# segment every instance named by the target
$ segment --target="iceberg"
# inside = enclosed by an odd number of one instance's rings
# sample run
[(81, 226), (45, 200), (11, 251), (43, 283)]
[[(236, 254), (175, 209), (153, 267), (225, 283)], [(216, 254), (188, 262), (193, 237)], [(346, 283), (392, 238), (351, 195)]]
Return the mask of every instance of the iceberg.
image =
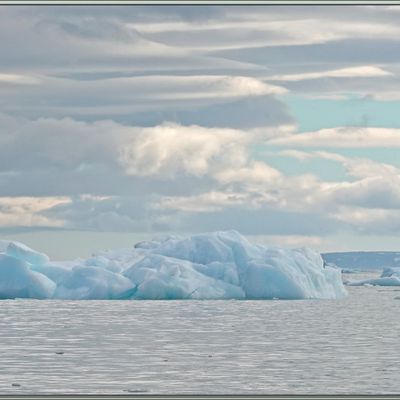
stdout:
[(398, 267), (387, 267), (389, 268), (385, 268), (382, 272), (381, 277), (388, 277), (395, 276), (400, 277), (400, 268)]
[(130, 280), (121, 275), (109, 271), (105, 269), (87, 266), (75, 266), (59, 283), (54, 294), (54, 298), (83, 300), (84, 299), (124, 299), (131, 296), (135, 287)]
[(0, 299), (28, 298), (39, 299), (44, 299), (52, 297), (56, 287), (55, 283), (44, 275), (34, 271), (31, 271), (27, 262), (5, 254), (0, 254)]
[(373, 286), (400, 286), (400, 267), (388, 267), (390, 268), (385, 268), (382, 272), (380, 277), (356, 281), (350, 281), (345, 284), (351, 286), (364, 286), (368, 285)]
[(25, 261), (31, 264), (46, 264), (49, 260), (48, 256), (42, 253), (36, 251), (21, 243), (17, 242), (10, 242), (6, 248), (6, 254), (17, 259)]
[(149, 241), (140, 242), (129, 248), (99, 252), (88, 258), (62, 262), (50, 261), (46, 255), (17, 242), (0, 241), (0, 298), (70, 299), (74, 300), (95, 299), (269, 299), (341, 299), (347, 294), (342, 282), (340, 270), (324, 263), (320, 254), (308, 248), (288, 249), (251, 243), (236, 231), (218, 231), (185, 237), (168, 235)]

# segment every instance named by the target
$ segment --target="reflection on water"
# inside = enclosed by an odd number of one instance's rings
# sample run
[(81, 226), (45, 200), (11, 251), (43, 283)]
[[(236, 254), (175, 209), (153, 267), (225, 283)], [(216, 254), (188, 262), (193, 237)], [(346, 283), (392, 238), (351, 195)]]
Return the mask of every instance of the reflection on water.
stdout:
[(395, 299), (399, 289), (393, 288), (349, 287), (350, 296), (344, 300), (306, 301), (63, 301), (7, 300), (0, 302), (0, 394), (67, 393), (109, 393), (116, 394), (133, 393), (166, 394), (170, 393), (247, 394), (335, 393), (384, 394), (400, 392), (399, 330), (400, 326), (400, 301)]

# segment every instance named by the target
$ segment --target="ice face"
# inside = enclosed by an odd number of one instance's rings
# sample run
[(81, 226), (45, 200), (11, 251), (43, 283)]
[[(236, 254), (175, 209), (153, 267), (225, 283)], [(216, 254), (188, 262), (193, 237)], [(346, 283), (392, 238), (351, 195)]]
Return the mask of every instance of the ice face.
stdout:
[(17, 242), (10, 242), (6, 249), (6, 254), (17, 259), (22, 260), (34, 265), (36, 264), (39, 265), (46, 264), (49, 260), (48, 256), (42, 253), (36, 251), (21, 243)]
[(54, 295), (55, 298), (68, 299), (76, 299), (80, 300), (85, 299), (123, 299), (131, 297), (136, 287), (130, 280), (121, 275), (114, 273), (102, 268), (98, 268), (90, 266), (74, 266), (58, 285)]
[(141, 242), (130, 248), (111, 251), (100, 252), (87, 259), (80, 259), (68, 262), (50, 262), (47, 256), (19, 243), (11, 242), (3, 246), (0, 262), (0, 298), (24, 297), (70, 299), (274, 299), (337, 299), (346, 295), (339, 270), (325, 265), (320, 255), (308, 248), (288, 250), (275, 246), (254, 245), (236, 231), (225, 231), (200, 234), (187, 237), (165, 236), (151, 241)]
[(5, 254), (0, 254), (0, 298), (3, 299), (26, 298), (43, 299), (52, 297), (56, 287), (56, 284), (51, 280), (45, 276), (37, 272), (31, 270), (26, 262)]

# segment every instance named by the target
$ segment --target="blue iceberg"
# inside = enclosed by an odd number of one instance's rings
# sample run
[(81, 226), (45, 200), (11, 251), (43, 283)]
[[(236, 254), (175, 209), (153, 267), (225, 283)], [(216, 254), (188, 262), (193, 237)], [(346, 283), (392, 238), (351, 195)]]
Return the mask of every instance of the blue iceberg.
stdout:
[(76, 300), (91, 299), (339, 299), (347, 295), (338, 269), (325, 265), (319, 253), (307, 248), (295, 249), (286, 249), (276, 246), (268, 246), (251, 243), (236, 231), (219, 231), (183, 237), (168, 235), (150, 241), (140, 242), (130, 248), (100, 252), (89, 258), (65, 262), (53, 262), (45, 255), (17, 242), (1, 242), (0, 251), (0, 298), (72, 299)]

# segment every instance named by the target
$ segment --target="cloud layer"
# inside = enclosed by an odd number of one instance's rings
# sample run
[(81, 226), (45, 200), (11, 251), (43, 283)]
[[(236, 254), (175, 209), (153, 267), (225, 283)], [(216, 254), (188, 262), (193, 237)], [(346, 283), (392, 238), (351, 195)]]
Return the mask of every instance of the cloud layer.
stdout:
[[(397, 114), (399, 100), (400, 46), (396, 38), (400, 32), (400, 7), (301, 7), (159, 6), (111, 7), (26, 7), (2, 7), (0, 18), (0, 46), (2, 50), (0, 72), (0, 229), (48, 229), (113, 232), (189, 232), (236, 228), (249, 236), (290, 243), (323, 245), (330, 237), (396, 234), (400, 231), (400, 163), (394, 155), (400, 145), (400, 126)], [(324, 105), (325, 113), (311, 107)]]

